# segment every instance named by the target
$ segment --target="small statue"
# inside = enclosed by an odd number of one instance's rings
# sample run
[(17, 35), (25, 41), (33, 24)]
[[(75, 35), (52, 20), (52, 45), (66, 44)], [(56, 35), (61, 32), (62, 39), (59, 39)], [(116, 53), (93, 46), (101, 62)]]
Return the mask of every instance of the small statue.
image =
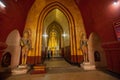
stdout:
[(27, 31), (26, 30), (23, 34), (23, 36), (21, 40), (20, 39), (20, 44), (22, 49), (21, 53), (22, 51), (21, 64), (26, 64), (27, 58), (27, 56), (29, 52), (30, 49), (31, 51), (31, 44), (30, 33)]
[(84, 62), (88, 62), (89, 61), (88, 58), (88, 47), (87, 40), (85, 34), (82, 34), (82, 37), (80, 43), (80, 47), (82, 51), (84, 58)]

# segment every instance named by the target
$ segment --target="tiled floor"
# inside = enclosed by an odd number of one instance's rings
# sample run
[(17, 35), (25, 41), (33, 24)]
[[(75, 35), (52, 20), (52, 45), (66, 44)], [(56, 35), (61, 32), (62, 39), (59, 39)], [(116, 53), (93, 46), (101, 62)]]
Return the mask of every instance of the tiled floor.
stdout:
[(90, 71), (85, 71), (79, 67), (71, 65), (64, 60), (59, 58), (59, 59), (54, 58), (50, 60), (46, 60), (45, 63), (47, 67), (47, 73), (43, 74), (34, 74), (32, 75), (28, 73), (28, 74), (21, 75), (11, 76), (6, 79), (7, 80), (120, 80), (120, 79), (114, 78), (116, 77), (110, 76), (110, 75), (98, 70)]

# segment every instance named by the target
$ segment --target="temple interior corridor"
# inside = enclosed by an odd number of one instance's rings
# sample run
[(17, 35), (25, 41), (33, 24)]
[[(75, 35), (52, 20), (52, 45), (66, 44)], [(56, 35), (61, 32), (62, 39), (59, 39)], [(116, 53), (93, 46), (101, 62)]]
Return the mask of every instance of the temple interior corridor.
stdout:
[(0, 80), (120, 80), (120, 0), (0, 0)]
[(32, 75), (28, 73), (29, 74), (17, 75), (11, 76), (5, 80), (104, 80), (102, 79), (107, 80), (119, 80), (119, 79), (111, 75), (99, 70), (85, 71), (79, 67), (77, 66), (72, 65), (68, 63), (62, 58), (53, 58), (49, 60), (44, 61), (46, 62), (45, 63), (47, 67), (47, 73), (43, 74), (32, 74)]

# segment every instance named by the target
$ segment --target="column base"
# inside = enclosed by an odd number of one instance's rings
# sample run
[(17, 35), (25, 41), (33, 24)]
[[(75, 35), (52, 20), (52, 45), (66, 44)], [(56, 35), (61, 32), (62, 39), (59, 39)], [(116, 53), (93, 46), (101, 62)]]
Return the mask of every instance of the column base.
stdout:
[(11, 73), (12, 71), (12, 75), (13, 75), (26, 74), (28, 72), (30, 68), (28, 65), (19, 65), (19, 66), (13, 69), (12, 69)]
[(81, 65), (81, 67), (85, 70), (96, 70), (95, 65), (90, 64), (90, 62), (83, 62)]

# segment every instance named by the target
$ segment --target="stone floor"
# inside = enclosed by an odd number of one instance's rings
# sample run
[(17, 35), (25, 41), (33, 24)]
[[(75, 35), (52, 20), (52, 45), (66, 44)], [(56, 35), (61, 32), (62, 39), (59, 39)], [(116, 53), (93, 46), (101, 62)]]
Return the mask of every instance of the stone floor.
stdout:
[(120, 79), (117, 78), (110, 75), (111, 74), (106, 74), (105, 72), (98, 70), (89, 71), (85, 71), (79, 67), (71, 65), (64, 60), (65, 59), (57, 58), (58, 59), (54, 58), (53, 59), (47, 60), (46, 59), (45, 63), (47, 67), (47, 73), (43, 74), (32, 74), (32, 75), (28, 73), (29, 74), (19, 75), (11, 76), (6, 79), (7, 80), (120, 80)]

